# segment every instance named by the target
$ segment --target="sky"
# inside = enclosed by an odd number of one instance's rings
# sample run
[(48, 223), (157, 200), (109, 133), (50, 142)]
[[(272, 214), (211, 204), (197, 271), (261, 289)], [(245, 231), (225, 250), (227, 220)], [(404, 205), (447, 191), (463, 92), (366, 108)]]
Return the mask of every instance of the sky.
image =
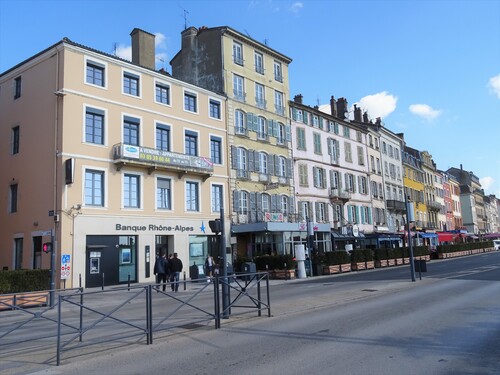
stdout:
[(439, 171), (453, 167), (471, 171), (479, 178), (486, 194), (494, 194), (500, 199), (500, 0), (228, 0), (142, 0), (138, 1), (100, 0), (0, 0), (0, 74), (19, 63), (66, 37), (77, 43), (130, 59), (130, 33), (135, 27), (156, 34), (157, 67), (171, 72), (169, 62), (180, 49), (180, 34), (186, 26), (206, 27), (229, 26), (293, 59), (289, 69), (290, 99), (302, 93), (304, 104), (312, 106), (329, 104), (330, 97), (345, 97), (350, 105), (356, 104), (367, 112), (371, 119), (381, 117), (385, 127), (395, 133), (403, 133), (407, 146), (431, 153)]

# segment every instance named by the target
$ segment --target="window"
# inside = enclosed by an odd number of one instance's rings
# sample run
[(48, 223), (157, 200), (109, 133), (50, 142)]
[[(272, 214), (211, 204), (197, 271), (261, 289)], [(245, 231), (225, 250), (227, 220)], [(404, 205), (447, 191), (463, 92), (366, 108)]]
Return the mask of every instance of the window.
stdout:
[(277, 123), (276, 132), (277, 130), (277, 143), (280, 144), (284, 144), (286, 140), (286, 130), (285, 125), (281, 123)]
[(258, 131), (258, 138), (261, 139), (266, 140), (268, 139), (267, 128), (266, 119), (262, 117), (258, 117), (258, 122), (259, 126)]
[(21, 85), (22, 81), (20, 76), (14, 79), (14, 99), (21, 97)]
[(124, 71), (123, 78), (123, 93), (135, 96), (139, 96), (140, 95), (139, 88), (139, 76), (136, 75), (131, 73), (125, 72)]
[(123, 134), (123, 142), (128, 145), (132, 145), (139, 146), (139, 134), (140, 120), (138, 119), (127, 116), (124, 116)]
[(275, 107), (276, 113), (281, 114), (279, 115), (284, 115), (284, 111), (283, 100), (284, 100), (283, 93), (279, 91), (275, 91)]
[(364, 157), (363, 147), (362, 146), (358, 146), (357, 149), (358, 159), (358, 163), (359, 165), (363, 165), (365, 164)]
[(238, 134), (246, 134), (246, 117), (244, 112), (240, 110), (236, 110), (235, 113), (235, 133)]
[(257, 72), (261, 74), (264, 74), (264, 62), (263, 55), (260, 53), (259, 52), (255, 52), (254, 56), (255, 70)]
[(354, 175), (350, 174), (346, 174), (345, 176), (346, 190), (350, 192), (356, 192), (355, 187), (355, 179)]
[(285, 214), (287, 214), (288, 213), (289, 201), (287, 196), (286, 195), (282, 195), (280, 198), (280, 211)]
[(124, 208), (140, 208), (140, 176), (136, 175), (128, 174), (124, 174)]
[(233, 161), (233, 166), (237, 171), (237, 177), (240, 178), (248, 178), (249, 176), (247, 158), (248, 158), (247, 154), (247, 150), (243, 148), (236, 148), (236, 150)]
[(387, 154), (387, 146), (385, 142), (382, 142), (382, 152), (383, 154)]
[(296, 110), (296, 120), (299, 122), (303, 122), (304, 120), (303, 115), (303, 111), (301, 110)]
[(198, 156), (198, 135), (195, 131), (185, 130), (185, 154), (188, 155), (194, 156)]
[(388, 153), (389, 157), (392, 157), (390, 158), (394, 157), (394, 153), (392, 145), (388, 145)]
[(197, 112), (197, 98), (196, 94), (187, 92), (185, 92), (184, 95), (184, 109), (187, 111), (193, 112)]
[(344, 145), (345, 157), (345, 161), (348, 162), (352, 162), (352, 157), (351, 144), (349, 142), (345, 142)]
[(268, 172), (268, 155), (265, 153), (264, 152), (260, 152), (259, 155), (259, 172), (263, 174), (267, 174)]
[(11, 138), (12, 136), (12, 147), (11, 151), (13, 155), (19, 153), (20, 133), (20, 127), (18, 126), (16, 126), (12, 128)]
[(373, 155), (371, 155), (370, 158), (371, 171), (374, 172), (376, 172), (375, 159)]
[(212, 136), (210, 138), (210, 144), (211, 158), (213, 163), (216, 164), (222, 164), (222, 140), (220, 137)]
[(368, 142), (369, 146), (373, 147), (373, 138), (371, 134), (369, 134), (368, 137)]
[(325, 222), (326, 220), (326, 212), (327, 208), (325, 203), (321, 202), (316, 202), (316, 221), (319, 222)]
[(296, 129), (297, 145), (297, 149), (302, 150), (306, 150), (305, 129), (297, 127)]
[(362, 133), (360, 131), (356, 131), (356, 138), (358, 142), (362, 142)]
[(255, 93), (256, 97), (255, 98), (257, 107), (264, 108), (266, 107), (265, 98), (265, 89), (263, 85), (258, 83), (255, 83)]
[(221, 119), (221, 105), (220, 101), (212, 99), (210, 99), (209, 104), (209, 114), (211, 118), (217, 119)]
[(309, 216), (310, 212), (310, 207), (309, 202), (306, 202), (302, 201), (304, 202), (299, 202), (299, 208), (300, 218), (301, 220), (305, 220), (311, 216)]
[(287, 175), (287, 162), (285, 157), (280, 156), (278, 160), (278, 166), (277, 175), (281, 177), (286, 177)]
[(95, 206), (104, 207), (104, 172), (90, 169), (86, 169), (85, 172), (85, 202), (84, 200), (86, 206)]
[(22, 269), (23, 257), (23, 238), (15, 238), (14, 241), (14, 246), (15, 250), (14, 257), (14, 269)]
[(377, 172), (379, 174), (381, 174), (381, 163), (379, 158), (376, 158), (376, 162)]
[(157, 103), (168, 105), (170, 104), (170, 87), (167, 85), (159, 83), (156, 83), (155, 90), (155, 99)]
[(313, 127), (319, 128), (319, 117), (317, 115), (313, 115)]
[(314, 143), (314, 153), (317, 154), (321, 155), (322, 154), (321, 141), (321, 135), (318, 133), (313, 133)]
[(211, 188), (211, 208), (212, 212), (220, 212), (223, 200), (223, 186), (221, 185), (217, 185), (213, 184)]
[(338, 180), (340, 179), (339, 172), (337, 171), (330, 170), (330, 185), (332, 189), (338, 189), (340, 185), (340, 181)]
[(280, 62), (276, 61), (274, 61), (274, 76), (275, 80), (279, 82), (283, 82), (282, 69), (282, 65)]
[(86, 107), (85, 130), (85, 142), (102, 145), (104, 144), (104, 111), (92, 108)]
[(269, 212), (270, 210), (270, 196), (267, 194), (262, 194), (261, 197), (261, 204), (262, 212)]
[(244, 78), (238, 75), (234, 74), (233, 77), (233, 93), (236, 100), (244, 101), (245, 100), (244, 89)]
[(17, 212), (18, 192), (18, 184), (11, 184), (9, 194), (10, 192), (9, 201), (10, 205), (9, 206), (9, 211), (10, 213), (14, 213)]
[(238, 64), (239, 65), (243, 65), (244, 62), (243, 57), (243, 48), (241, 44), (236, 42), (233, 42), (233, 55), (234, 63)]
[(326, 188), (326, 170), (322, 168), (317, 167), (313, 167), (314, 182), (314, 186), (318, 188)]
[(189, 211), (199, 211), (199, 184), (200, 183), (187, 181), (186, 184), (186, 210)]
[(375, 198), (378, 197), (378, 190), (377, 183), (375, 181), (371, 181), (371, 196)]
[(86, 83), (102, 87), (106, 86), (105, 85), (105, 66), (94, 62), (87, 61), (86, 70)]
[(298, 168), (299, 176), (299, 185), (305, 187), (309, 186), (308, 185), (308, 174), (307, 165), (305, 164), (299, 164)]
[(239, 207), (238, 212), (245, 214), (248, 213), (248, 206), (249, 196), (248, 192), (244, 191), (241, 191), (239, 195), (239, 198), (238, 203)]
[(157, 178), (157, 209), (168, 210), (172, 210), (171, 191), (171, 180), (166, 178)]
[(347, 138), (350, 138), (350, 128), (344, 125), (343, 128), (343, 136)]
[(156, 126), (156, 149), (164, 151), (170, 151), (170, 128), (168, 125), (158, 124)]
[(396, 160), (400, 160), (399, 151), (399, 149), (398, 148), (394, 148), (394, 156)]
[(368, 188), (367, 181), (368, 181), (366, 177), (362, 176), (358, 176), (358, 180), (359, 190), (360, 193), (365, 195), (368, 194)]

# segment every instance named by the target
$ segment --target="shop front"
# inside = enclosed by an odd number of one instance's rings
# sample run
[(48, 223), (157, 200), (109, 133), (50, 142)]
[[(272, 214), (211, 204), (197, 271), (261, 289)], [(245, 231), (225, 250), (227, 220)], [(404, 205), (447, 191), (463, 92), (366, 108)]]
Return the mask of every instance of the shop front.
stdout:
[(75, 219), (72, 247), (72, 251), (62, 248), (61, 255), (71, 255), (72, 262), (70, 279), (66, 281), (66, 287), (81, 285), (85, 287), (95, 287), (144, 282), (154, 282), (154, 263), (157, 256), (163, 254), (170, 255), (176, 252), (183, 263), (187, 278), (189, 275), (189, 267), (193, 265), (203, 265), (208, 253), (216, 259), (221, 258), (218, 236), (214, 235), (208, 227), (208, 220), (191, 220), (176, 219), (152, 220), (148, 218), (85, 217), (80, 216)]

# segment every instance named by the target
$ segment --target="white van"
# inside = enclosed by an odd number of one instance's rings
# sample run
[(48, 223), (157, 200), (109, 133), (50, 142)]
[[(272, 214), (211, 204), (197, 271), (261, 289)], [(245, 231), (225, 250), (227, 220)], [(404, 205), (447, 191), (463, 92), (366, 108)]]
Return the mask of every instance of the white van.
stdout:
[(495, 250), (500, 250), (500, 239), (497, 239), (493, 240), (493, 242)]

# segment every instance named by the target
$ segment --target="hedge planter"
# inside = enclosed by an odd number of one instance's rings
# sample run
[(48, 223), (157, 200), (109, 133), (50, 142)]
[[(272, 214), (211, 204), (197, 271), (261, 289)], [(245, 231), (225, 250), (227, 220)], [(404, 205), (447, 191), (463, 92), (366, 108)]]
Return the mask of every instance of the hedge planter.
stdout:
[(333, 265), (329, 266), (323, 266), (323, 268), (322, 270), (324, 275), (328, 275), (340, 273), (341, 272), (341, 268), (340, 265)]
[(342, 273), (345, 272), (350, 272), (351, 270), (351, 264), (344, 264), (340, 265), (342, 267), (340, 268)]
[(355, 263), (351, 263), (351, 270), (354, 271), (366, 270), (366, 266), (365, 262), (357, 262)]
[(374, 263), (375, 268), (380, 268), (387, 267), (387, 260), (375, 260)]
[(365, 268), (368, 269), (374, 269), (375, 267), (375, 262), (373, 261), (369, 261), (365, 262)]
[(295, 279), (296, 277), (295, 270), (270, 270), (269, 273), (271, 279), (282, 279), (286, 280)]

